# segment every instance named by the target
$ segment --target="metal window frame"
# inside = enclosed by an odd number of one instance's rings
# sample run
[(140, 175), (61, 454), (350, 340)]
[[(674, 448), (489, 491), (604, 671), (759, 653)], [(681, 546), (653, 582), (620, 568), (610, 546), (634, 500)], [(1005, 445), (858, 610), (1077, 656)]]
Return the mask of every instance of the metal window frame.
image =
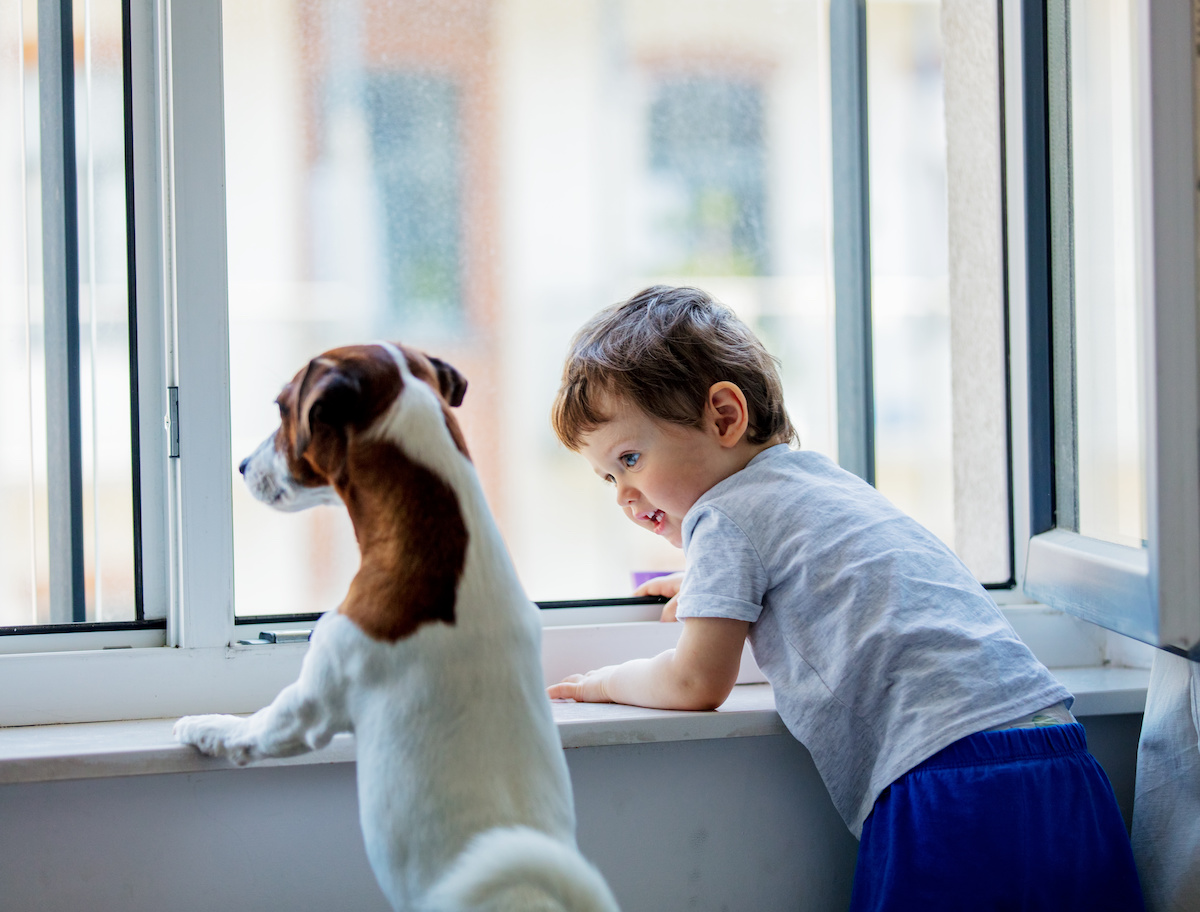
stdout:
[(841, 466), (871, 484), (875, 484), (874, 405), (871, 291), (869, 162), (868, 148), (866, 0), (829, 0), (833, 231), (838, 461)]
[(75, 80), (72, 5), (70, 0), (38, 0), (38, 34), (48, 39), (39, 41), (38, 58), (42, 207), (42, 252), (46, 363), (47, 463), (50, 551), (50, 616), (52, 623), (63, 624), (86, 621), (86, 596), (84, 580), (82, 442), (79, 298), (79, 247), (74, 84)]
[(1027, 595), (1110, 629), (1167, 650), (1200, 659), (1200, 390), (1200, 326), (1197, 318), (1194, 54), (1191, 0), (1139, 0), (1137, 14), (1138, 70), (1136, 90), (1141, 121), (1140, 214), (1146, 237), (1141, 254), (1143, 288), (1148, 542), (1140, 549), (1095, 540), (1078, 534), (1076, 501), (1073, 342), (1073, 294), (1071, 278), (1069, 125), (1054, 121), (1067, 115), (1069, 92), (1065, 1), (1021, 0), (1025, 118), (1024, 164), (1027, 268), (1030, 498), (1030, 537), (1023, 584)]
[(162, 0), (161, 43), (165, 56), (165, 145), (162, 163), (165, 193), (160, 227), (170, 274), (163, 278), (165, 361), (164, 397), (169, 386), (177, 389), (178, 458), (165, 458), (170, 577), (168, 644), (186, 648), (221, 648), (233, 641), (233, 541), (227, 243), (225, 197), (221, 0)]

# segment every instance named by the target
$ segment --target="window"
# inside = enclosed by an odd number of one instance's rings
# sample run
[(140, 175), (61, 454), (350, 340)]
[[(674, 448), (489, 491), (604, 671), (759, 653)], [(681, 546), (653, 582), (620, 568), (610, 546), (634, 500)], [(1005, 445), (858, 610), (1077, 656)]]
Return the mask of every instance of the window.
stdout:
[[(658, 281), (704, 285), (742, 313), (784, 357), (792, 408), (807, 444), (829, 449), (830, 434), (825, 186), (821, 171), (823, 6), (801, 1), (759, 7), (750, 21), (741, 3), (714, 3), (701, 14), (678, 0), (557, 8), (554, 4), (470, 3), (448, 19), (438, 3), (239, 2), (223, 6), (233, 444), (225, 463), (233, 467), (274, 425), (272, 401), (280, 386), (310, 357), (335, 344), (390, 337), (423, 347), (461, 368), (471, 385), (459, 415), (492, 505), (531, 597), (547, 602), (627, 597), (634, 573), (681, 567), (680, 553), (634, 528), (611, 505), (611, 492), (552, 437), (547, 416), (569, 337), (596, 310)], [(320, 612), (337, 603), (358, 563), (347, 518), (332, 508), (297, 516), (272, 515), (234, 483), (235, 603), (239, 619)]]
[(169, 715), (187, 711), (256, 709), (293, 678), (303, 647), (230, 646), (264, 620), (305, 622), (338, 602), (358, 560), (347, 517), (331, 507), (285, 517), (251, 501), (236, 478), (236, 464), (275, 426), (274, 395), (306, 359), (335, 344), (392, 336), (425, 348), (459, 366), (472, 382), (460, 415), (487, 493), (530, 594), (540, 601), (612, 600), (630, 592), (633, 573), (680, 567), (680, 553), (633, 528), (611, 504), (611, 493), (553, 439), (546, 419), (569, 336), (594, 311), (655, 282), (701, 284), (738, 311), (780, 359), (788, 405), (805, 446), (836, 456), (952, 544), (985, 583), (1006, 590), (1019, 573), (1011, 533), (1025, 476), (1007, 457), (1025, 425), (1009, 426), (996, 9), (930, 0), (735, 2), (554, 3), (468, 0), (449, 18), (434, 1), (129, 2), (124, 23), (124, 158), (135, 192), (124, 200), (136, 319), (126, 323), (125, 376), (97, 397), (104, 409), (135, 399), (127, 503), (141, 561), (132, 562), (148, 637), (118, 631), (123, 650), (80, 649), (59, 633), (0, 659), (0, 690), (39, 695), (0, 714), (0, 722)]
[(0, 267), (6, 292), (0, 298), (1, 346), (0, 391), (8, 404), (5, 441), (0, 453), (3, 560), (0, 571), (0, 632), (33, 635), (59, 624), (91, 630), (164, 626), (143, 603), (138, 582), (140, 535), (137, 423), (131, 420), (137, 401), (129, 394), (136, 381), (135, 298), (131, 292), (129, 212), (132, 188), (127, 171), (127, 89), (121, 2), (99, 0), (73, 11), (71, 4), (10, 5), (0, 26), (0, 123)]
[(1146, 538), (1145, 464), (1142, 449), (1143, 347), (1142, 320), (1145, 310), (1139, 283), (1139, 190), (1137, 176), (1145, 166), (1138, 143), (1141, 99), (1137, 97), (1136, 3), (1126, 0), (1103, 4), (1079, 4), (1065, 9), (1068, 92), (1064, 96), (1069, 181), (1069, 228), (1072, 257), (1070, 302), (1073, 313), (1075, 400), (1076, 526), (1081, 535), (1140, 548)]
[(1030, 3), (1021, 11), (1027, 64), (1024, 74), (1028, 276), (1032, 530), (1024, 589), (1035, 597), (1148, 643), (1195, 655), (1200, 644), (1198, 442), (1195, 210), (1196, 200), (1195, 57), (1190, 4), (1119, 0), (1095, 5), (1059, 0), (1044, 7)]
[[(1008, 534), (1009, 468), (1006, 453), (1002, 254), (998, 240), (1002, 219), (996, 176), (999, 172), (999, 86), (994, 82), (998, 45), (992, 9), (944, 16), (941, 2), (874, 2), (866, 5), (866, 70), (869, 176), (871, 354), (874, 398), (874, 482), (881, 491), (954, 548), (981, 581), (1003, 589), (1010, 584), (1012, 547)], [(951, 185), (951, 164), (958, 169)]]
[[(829, 247), (840, 202), (830, 196), (831, 91), (826, 70), (831, 46), (829, 8), (806, 0), (757, 6), (722, 1), (699, 10), (678, 0), (577, 7), (567, 14), (548, 5), (474, 2), (449, 20), (429, 3), (225, 3), (223, 10), (233, 443), (232, 466), (271, 428), (273, 395), (307, 358), (334, 344), (388, 336), (423, 346), (462, 368), (472, 384), (460, 413), (488, 494), (530, 595), (545, 602), (624, 597), (638, 572), (677, 569), (683, 557), (627, 524), (585, 467), (552, 439), (546, 419), (569, 335), (593, 312), (654, 282), (701, 284), (740, 312), (781, 359), (788, 402), (804, 445), (838, 456), (839, 393), (834, 387), (834, 279)], [(873, 428), (882, 490), (944, 537), (987, 541), (965, 551), (985, 582), (1006, 585), (1011, 577), (1004, 431), (985, 440), (1001, 453), (986, 486), (955, 484), (952, 420), (946, 141), (939, 4), (920, 2), (869, 4), (869, 16), (852, 31), (866, 49), (871, 118), (870, 254), (855, 267), (870, 272), (878, 412)], [(357, 563), (346, 518), (332, 508), (301, 517), (271, 515), (234, 484), (236, 608), (239, 618), (319, 612), (335, 604)], [(1003, 356), (974, 373), (1003, 408)], [(999, 500), (998, 521), (971, 522), (971, 503)]]

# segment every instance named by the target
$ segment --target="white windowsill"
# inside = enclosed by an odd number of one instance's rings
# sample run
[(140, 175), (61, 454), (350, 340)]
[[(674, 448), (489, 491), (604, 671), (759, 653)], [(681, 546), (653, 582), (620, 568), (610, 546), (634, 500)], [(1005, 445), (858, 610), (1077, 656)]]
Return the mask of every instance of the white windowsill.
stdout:
[[(0, 655), (0, 692), (11, 698), (0, 702), (0, 727), (153, 719), (212, 712), (247, 713), (266, 705), (297, 676), (308, 644), (174, 648), (101, 649), (92, 644), (62, 651)], [(542, 612), (542, 673), (548, 682), (582, 670), (656, 654), (675, 646), (683, 626), (621, 615), (622, 621), (586, 608)], [(1146, 646), (1139, 654), (1130, 640), (1042, 605), (1006, 604), (1001, 608), (1021, 638), (1047, 667), (1074, 668), (1115, 665), (1149, 667), (1153, 650)], [(746, 646), (737, 683), (747, 684), (765, 681)], [(634, 606), (645, 616), (657, 616), (657, 606)]]
[[(130, 721), (35, 726), (0, 729), (0, 785), (156, 774), (201, 772), (234, 768), (228, 761), (206, 758), (171, 738), (173, 718)], [(773, 735), (787, 733), (775, 709), (770, 687), (764, 683), (738, 686), (717, 712), (671, 712), (616, 705), (555, 703), (554, 713), (564, 748)], [(1075, 714), (1082, 717), (1142, 712), (1150, 672), (1144, 668), (1060, 668), (1053, 672), (1076, 697)], [(260, 762), (257, 767), (354, 762), (354, 737), (340, 734), (327, 748), (303, 756)]]

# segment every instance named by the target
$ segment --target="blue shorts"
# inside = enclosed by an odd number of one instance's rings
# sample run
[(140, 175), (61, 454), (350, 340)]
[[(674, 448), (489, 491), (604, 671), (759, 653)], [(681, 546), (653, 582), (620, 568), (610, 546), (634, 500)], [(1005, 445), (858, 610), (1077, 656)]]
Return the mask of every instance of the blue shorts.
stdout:
[(1013, 910), (1142, 912), (1144, 906), (1129, 841), (1109, 780), (1087, 749), (1083, 726), (1076, 724), (977, 733), (953, 743), (901, 777), (880, 795), (862, 830), (850, 912), (957, 910)]

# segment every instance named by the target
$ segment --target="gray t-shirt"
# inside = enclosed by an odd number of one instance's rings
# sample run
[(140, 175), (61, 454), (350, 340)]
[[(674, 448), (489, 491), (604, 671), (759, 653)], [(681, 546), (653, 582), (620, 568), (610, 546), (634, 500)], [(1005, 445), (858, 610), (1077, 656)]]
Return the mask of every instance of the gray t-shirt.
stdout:
[(749, 638), (755, 659), (773, 687), (778, 711), (792, 734), (808, 748), (841, 816), (857, 837), (879, 794), (902, 774), (956, 740), (1072, 698), (1020, 640), (978, 581), (942, 542), (871, 487), (818, 453), (792, 450), (782, 443), (759, 454), (743, 469), (703, 494), (683, 519), (682, 539), (687, 563), (678, 604), (678, 617), (723, 617), (750, 621)]

